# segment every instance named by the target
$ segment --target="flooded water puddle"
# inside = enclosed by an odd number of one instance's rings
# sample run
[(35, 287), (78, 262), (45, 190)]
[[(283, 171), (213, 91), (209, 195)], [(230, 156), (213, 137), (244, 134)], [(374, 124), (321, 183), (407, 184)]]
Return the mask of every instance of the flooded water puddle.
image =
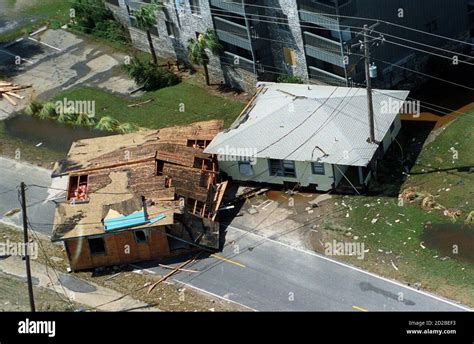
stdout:
[(23, 115), (19, 115), (11, 117), (4, 121), (5, 130), (5, 134), (10, 137), (20, 139), (29, 143), (53, 150), (59, 152), (68, 152), (72, 142), (83, 139), (111, 135), (111, 133), (107, 132), (72, 126), (63, 124), (49, 120), (43, 120)]
[(474, 263), (474, 226), (470, 225), (450, 224), (432, 224), (425, 226), (422, 234), (421, 239), (426, 247), (438, 251), (440, 256), (447, 256), (454, 259), (470, 263)]

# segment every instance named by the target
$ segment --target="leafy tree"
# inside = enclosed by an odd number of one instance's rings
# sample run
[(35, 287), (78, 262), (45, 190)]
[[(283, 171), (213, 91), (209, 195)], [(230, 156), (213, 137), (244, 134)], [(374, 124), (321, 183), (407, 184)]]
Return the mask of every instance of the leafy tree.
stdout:
[(210, 85), (208, 69), (209, 60), (210, 60), (206, 50), (210, 50), (212, 54), (217, 55), (222, 51), (222, 47), (216, 34), (213, 30), (208, 29), (205, 34), (200, 34), (196, 40), (191, 37), (188, 41), (188, 45), (186, 49), (187, 54), (190, 61), (195, 64), (202, 66), (204, 68), (206, 83), (208, 86)]

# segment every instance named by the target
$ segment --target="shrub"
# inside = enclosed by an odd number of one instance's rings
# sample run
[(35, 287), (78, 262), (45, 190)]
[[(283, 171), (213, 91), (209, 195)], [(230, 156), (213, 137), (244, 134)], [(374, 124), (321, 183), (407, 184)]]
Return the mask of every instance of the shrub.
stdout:
[(33, 116), (37, 115), (41, 110), (43, 106), (42, 104), (36, 101), (32, 101), (25, 107), (24, 112), (26, 115)]
[(112, 131), (110, 132), (117, 130), (117, 127), (119, 127), (120, 123), (115, 119), (109, 116), (105, 116), (101, 118), (100, 119), (96, 125), (95, 128), (96, 129), (104, 131)]
[(96, 37), (109, 40), (110, 41), (121, 43), (127, 42), (127, 32), (123, 26), (115, 20), (112, 12), (107, 8), (102, 0), (74, 0), (72, 6), (75, 11), (75, 15), (76, 23), (72, 25), (73, 28)]
[(43, 104), (41, 110), (36, 114), (38, 118), (43, 119), (51, 119), (55, 117), (56, 117), (56, 107), (54, 103), (48, 102)]
[(91, 117), (89, 117), (89, 115), (85, 113), (78, 113), (76, 115), (74, 124), (78, 126), (89, 127), (93, 127), (95, 124), (95, 119)]
[(119, 132), (125, 134), (125, 133), (129, 133), (133, 132), (137, 130), (137, 127), (134, 125), (130, 123), (121, 123), (123, 124), (119, 124), (116, 129)]
[(181, 81), (180, 78), (170, 71), (160, 67), (158, 67), (149, 61), (142, 61), (136, 57), (131, 60), (129, 64), (124, 65), (124, 68), (131, 78), (133, 78), (138, 85), (143, 86), (144, 89), (148, 91), (150, 90), (154, 90), (178, 84)]
[(303, 82), (303, 81), (299, 76), (291, 75), (282, 75), (277, 78), (277, 82), (282, 83), (289, 83), (302, 84)]

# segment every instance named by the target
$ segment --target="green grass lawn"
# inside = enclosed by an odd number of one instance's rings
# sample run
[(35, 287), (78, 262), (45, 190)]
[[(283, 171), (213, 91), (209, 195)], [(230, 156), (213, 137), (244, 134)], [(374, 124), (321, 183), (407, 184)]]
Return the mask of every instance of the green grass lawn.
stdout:
[[(70, 100), (92, 100), (96, 102), (95, 107), (97, 117), (110, 116), (123, 123), (128, 122), (145, 128), (160, 128), (213, 119), (224, 119), (226, 126), (230, 125), (243, 108), (244, 104), (217, 96), (212, 95), (203, 88), (184, 82), (177, 85), (146, 93), (142, 96), (134, 98), (115, 95), (106, 91), (91, 87), (78, 87), (58, 94), (52, 101), (66, 98)], [(153, 101), (137, 107), (128, 107), (128, 105), (143, 102), (149, 99), (153, 99)]]
[[(435, 247), (429, 247), (423, 240), (424, 225), (428, 222), (435, 224), (452, 224), (451, 220), (443, 214), (443, 209), (423, 210), (418, 203), (399, 205), (396, 197), (336, 196), (335, 201), (340, 206), (343, 201), (347, 211), (337, 217), (328, 218), (323, 225), (340, 240), (356, 240), (363, 243), (368, 251), (363, 260), (345, 256), (344, 260), (378, 274), (410, 284), (420, 283), (422, 288), (474, 307), (474, 263), (459, 259), (454, 256), (448, 258)], [(474, 209), (474, 174), (458, 167), (474, 166), (473, 143), (474, 135), (472, 131), (473, 118), (471, 113), (459, 118), (446, 127), (433, 142), (425, 146), (411, 172), (420, 174), (412, 174), (402, 186), (401, 190), (410, 187), (416, 187), (423, 191), (427, 191), (435, 196), (435, 200), (445, 207), (461, 210), (463, 215), (455, 222), (462, 224), (468, 213)], [(455, 147), (458, 152), (458, 159), (453, 161), (450, 147)], [(378, 220), (372, 223), (373, 218)], [(351, 232), (349, 236), (343, 235)]]
[(14, 29), (6, 32), (0, 35), (0, 42), (7, 42), (12, 40), (21, 35), (33, 32), (36, 29), (46, 24), (54, 26), (65, 23), (69, 20), (69, 11), (71, 7), (71, 2), (68, 0), (32, 0), (28, 2), (22, 1), (21, 7), (16, 7), (16, 0), (9, 0), (4, 4), (6, 15), (8, 18), (19, 21), (21, 23)]

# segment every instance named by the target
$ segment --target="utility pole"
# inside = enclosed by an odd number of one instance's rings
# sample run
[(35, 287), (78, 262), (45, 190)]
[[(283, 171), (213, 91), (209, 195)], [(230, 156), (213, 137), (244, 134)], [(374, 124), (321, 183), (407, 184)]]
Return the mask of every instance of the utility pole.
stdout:
[(363, 28), (363, 42), (365, 70), (366, 83), (367, 97), (368, 110), (369, 124), (369, 134), (368, 143), (375, 143), (374, 115), (372, 96), (372, 90), (370, 72), (370, 54), (369, 41), (368, 37), (369, 29), (366, 23)]
[(381, 23), (378, 22), (369, 27), (366, 23), (363, 27), (363, 30), (356, 35), (356, 37), (362, 35), (363, 39), (356, 44), (354, 44), (350, 47), (359, 46), (363, 51), (363, 56), (365, 68), (366, 87), (367, 93), (367, 106), (368, 110), (369, 130), (369, 136), (366, 142), (373, 143), (377, 143), (375, 139), (375, 130), (374, 115), (372, 95), (372, 86), (370, 72), (370, 44), (373, 42), (384, 41), (383, 34), (379, 37), (370, 39), (370, 32)]
[(20, 186), (21, 190), (21, 202), (22, 212), (24, 237), (25, 253), (26, 270), (28, 289), (29, 299), (31, 312), (35, 312), (35, 305), (34, 301), (33, 288), (31, 272), (30, 265), (30, 257), (28, 247), (29, 247), (28, 230), (26, 207), (25, 185), (22, 181)]

